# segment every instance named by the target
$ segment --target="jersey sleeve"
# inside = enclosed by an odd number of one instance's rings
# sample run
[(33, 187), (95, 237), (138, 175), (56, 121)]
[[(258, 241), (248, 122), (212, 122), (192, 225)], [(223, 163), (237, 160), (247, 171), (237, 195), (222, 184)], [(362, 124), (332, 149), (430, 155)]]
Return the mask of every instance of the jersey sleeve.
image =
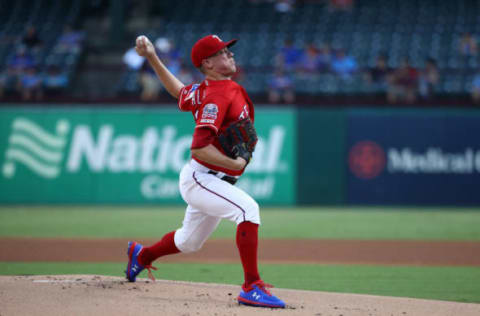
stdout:
[(196, 114), (196, 128), (205, 127), (213, 129), (216, 135), (221, 127), (225, 116), (231, 103), (229, 99), (224, 96), (220, 94), (213, 94), (206, 97), (203, 101), (201, 106)]
[(208, 145), (213, 143), (214, 140), (216, 135), (213, 129), (204, 127), (206, 128), (196, 128), (194, 132), (192, 141), (191, 148), (192, 149), (202, 148)]
[(199, 97), (195, 94), (198, 94), (198, 88), (199, 84), (189, 84), (191, 85), (184, 86), (180, 91), (178, 102), (179, 109), (182, 111), (186, 111), (186, 112), (190, 111), (194, 108), (195, 102), (195, 101)]

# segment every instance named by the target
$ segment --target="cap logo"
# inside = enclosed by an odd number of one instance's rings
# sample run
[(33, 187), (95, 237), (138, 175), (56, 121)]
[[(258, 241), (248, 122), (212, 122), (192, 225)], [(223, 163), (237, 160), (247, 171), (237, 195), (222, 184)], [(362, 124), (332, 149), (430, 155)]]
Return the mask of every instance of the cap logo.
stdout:
[(220, 36), (215, 35), (212, 35), (212, 38), (214, 38), (218, 40), (219, 42), (223, 42), (222, 41), (219, 37)]

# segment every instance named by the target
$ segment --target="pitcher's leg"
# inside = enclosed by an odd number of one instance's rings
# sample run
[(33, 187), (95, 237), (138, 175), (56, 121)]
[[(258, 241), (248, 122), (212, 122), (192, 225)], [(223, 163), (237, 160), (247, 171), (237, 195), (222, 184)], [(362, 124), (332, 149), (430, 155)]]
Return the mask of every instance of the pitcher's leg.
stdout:
[[(182, 196), (188, 204), (200, 212), (207, 214), (216, 218), (225, 218), (237, 223), (237, 231), (236, 240), (244, 272), (245, 281), (238, 299), (239, 303), (267, 307), (285, 307), (285, 303), (273, 295), (266, 289), (269, 286), (263, 282), (260, 277), (258, 271), (257, 253), (258, 251), (258, 227), (260, 223), (259, 206), (252, 197), (242, 190), (210, 174), (192, 171), (184, 174), (184, 178), (185, 182), (190, 184), (189, 188), (184, 190)], [(178, 247), (177, 236), (180, 236), (177, 231), (175, 238)]]
[(186, 198), (190, 198), (189, 203), (209, 214), (213, 214), (236, 222), (237, 226), (236, 241), (244, 271), (245, 281), (244, 286), (248, 287), (251, 284), (259, 280), (257, 257), (258, 241), (258, 228), (260, 221), (258, 204), (246, 192), (219, 179), (211, 176), (193, 173), (192, 176), (196, 184), (195, 189), (191, 191), (195, 195)]
[(194, 207), (188, 205), (182, 227), (176, 231), (174, 238), (175, 244), (180, 251), (185, 253), (194, 252), (200, 249), (212, 233), (217, 227), (221, 219), (218, 217), (208, 215), (201, 211), (193, 208)]
[(258, 226), (260, 225), (248, 221), (240, 223), (241, 224), (237, 225), (236, 240), (237, 247), (239, 251), (240, 256), (244, 272), (244, 286), (247, 287), (256, 281), (260, 280), (260, 277), (258, 271), (257, 255), (258, 243)]
[(149, 270), (149, 277), (154, 278), (149, 269), (155, 269), (151, 265), (153, 261), (163, 256), (183, 252), (187, 253), (196, 251), (200, 249), (208, 238), (218, 225), (221, 219), (216, 217), (210, 216), (188, 206), (185, 215), (182, 227), (176, 231), (170, 232), (164, 235), (162, 239), (154, 245), (147, 247), (135, 242), (129, 242), (127, 252), (129, 260), (127, 265), (126, 274), (128, 280), (134, 283), (138, 274), (145, 269)]
[(149, 247), (144, 247), (140, 254), (139, 259), (140, 264), (144, 266), (149, 265), (154, 261), (159, 258), (166, 255), (174, 254), (180, 252), (180, 251), (176, 246), (174, 242), (174, 236), (176, 232), (172, 231), (164, 235), (160, 241)]

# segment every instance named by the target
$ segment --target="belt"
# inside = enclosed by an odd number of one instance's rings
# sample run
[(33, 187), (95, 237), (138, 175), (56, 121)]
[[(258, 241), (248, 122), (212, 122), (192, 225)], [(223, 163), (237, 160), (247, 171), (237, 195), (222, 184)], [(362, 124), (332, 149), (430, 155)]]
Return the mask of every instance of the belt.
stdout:
[[(221, 177), (220, 179), (229, 183), (233, 185), (237, 182), (237, 178), (230, 176), (224, 175), (226, 176)], [(219, 173), (216, 171), (210, 170), (209, 169), (208, 174), (216, 175)]]

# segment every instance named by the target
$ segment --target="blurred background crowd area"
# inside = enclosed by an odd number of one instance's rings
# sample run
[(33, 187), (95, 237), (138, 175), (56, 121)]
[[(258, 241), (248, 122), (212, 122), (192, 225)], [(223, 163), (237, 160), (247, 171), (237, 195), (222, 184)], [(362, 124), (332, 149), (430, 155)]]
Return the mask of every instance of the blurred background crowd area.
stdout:
[(216, 34), (225, 40), (238, 37), (239, 41), (232, 49), (239, 69), (234, 79), (244, 86), (257, 103), (314, 104), (366, 104), (447, 105), (475, 106), (480, 100), (480, 54), (478, 44), (480, 33), (480, 0), (441, 1), (437, 0), (200, 0), (153, 1), (129, 0), (77, 0), (65, 1), (43, 0), (0, 1), (0, 102), (106, 102), (123, 103), (140, 102), (156, 104), (172, 101), (145, 60), (137, 55), (133, 48), (136, 36), (146, 34), (155, 45), (157, 52), (170, 70), (186, 84), (203, 79), (190, 62), (190, 49), (197, 39), (209, 34)]

